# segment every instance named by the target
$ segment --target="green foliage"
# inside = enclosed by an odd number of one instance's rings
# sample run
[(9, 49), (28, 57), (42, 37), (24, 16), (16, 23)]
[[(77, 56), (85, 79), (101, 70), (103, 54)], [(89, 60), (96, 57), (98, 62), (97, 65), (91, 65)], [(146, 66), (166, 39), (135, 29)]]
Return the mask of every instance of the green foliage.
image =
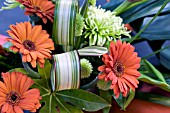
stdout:
[(165, 96), (162, 96), (157, 94), (147, 93), (141, 92), (137, 92), (136, 94), (136, 98), (141, 99), (152, 102), (160, 104), (167, 106), (170, 106), (170, 98)]
[(160, 88), (169, 92), (170, 92), (170, 85), (166, 83), (159, 80), (156, 80), (146, 75), (141, 73), (141, 75), (138, 79), (141, 81), (151, 84), (152, 84)]
[(122, 110), (126, 110), (127, 107), (134, 98), (135, 94), (136, 93), (131, 90), (127, 96), (128, 97), (123, 97), (122, 92), (119, 97), (120, 98), (116, 98), (113, 94), (113, 96), (118, 104), (122, 109)]
[[(100, 90), (100, 97), (101, 97), (106, 100), (109, 104), (112, 104), (112, 96), (113, 92), (109, 90), (110, 91), (106, 91)], [(107, 107), (103, 109), (103, 113), (109, 113), (111, 107)]]
[(60, 97), (66, 101), (67, 102), (71, 103), (71, 104), (76, 106), (85, 111), (97, 111), (106, 107), (110, 106), (110, 104), (100, 97), (90, 92), (89, 92), (82, 90), (76, 90), (73, 89), (69, 90), (65, 90), (57, 92), (56, 91), (56, 96), (59, 97)]
[(161, 72), (154, 67), (149, 61), (145, 60), (144, 61), (147, 67), (148, 71), (152, 73), (160, 79), (158, 80), (160, 80), (165, 83), (166, 83), (166, 82)]
[(149, 0), (141, 0), (138, 2), (130, 2), (127, 0), (125, 0), (121, 5), (114, 10), (115, 13), (116, 11), (116, 15), (118, 15), (128, 10), (129, 9), (134, 8), (132, 7), (138, 6), (138, 5), (148, 1)]
[(168, 82), (165, 81), (165, 79), (162, 73), (158, 70), (150, 63), (146, 60), (142, 60), (142, 66), (140, 70), (141, 74), (141, 75), (138, 79), (141, 81), (151, 84), (152, 84), (160, 88), (169, 92), (170, 92), (170, 85), (166, 83)]
[[(53, 93), (51, 89), (50, 78), (50, 73), (51, 67), (52, 67), (50, 62), (46, 60), (45, 65), (45, 67), (43, 68), (38, 67), (38, 72), (40, 73), (41, 77), (41, 79), (34, 79), (35, 83), (33, 86), (34, 88), (38, 88), (40, 90), (42, 98), (41, 102), (43, 102), (46, 104), (40, 109), (40, 113), (57, 113), (59, 112), (55, 109), (58, 107), (59, 111), (62, 113), (83, 113), (82, 109), (86, 111), (96, 111), (108, 106), (110, 106), (107, 102), (100, 97), (96, 95), (86, 91), (80, 90), (66, 90), (54, 92)], [(71, 105), (67, 103), (66, 102), (72, 103), (71, 104)]]

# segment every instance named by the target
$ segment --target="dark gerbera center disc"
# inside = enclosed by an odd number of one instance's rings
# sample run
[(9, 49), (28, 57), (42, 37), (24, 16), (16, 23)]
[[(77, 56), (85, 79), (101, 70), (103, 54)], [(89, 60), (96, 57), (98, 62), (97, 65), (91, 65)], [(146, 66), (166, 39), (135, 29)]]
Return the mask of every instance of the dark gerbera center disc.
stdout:
[(25, 40), (23, 43), (23, 44), (25, 48), (26, 49), (30, 51), (35, 51), (36, 46), (35, 45), (32, 41), (28, 40)]
[(119, 61), (117, 61), (114, 66), (113, 68), (113, 72), (114, 72), (116, 76), (120, 77), (124, 72), (124, 68), (125, 68), (123, 64)]
[(21, 98), (19, 93), (14, 91), (12, 91), (6, 95), (6, 102), (7, 102), (12, 105), (17, 105)]

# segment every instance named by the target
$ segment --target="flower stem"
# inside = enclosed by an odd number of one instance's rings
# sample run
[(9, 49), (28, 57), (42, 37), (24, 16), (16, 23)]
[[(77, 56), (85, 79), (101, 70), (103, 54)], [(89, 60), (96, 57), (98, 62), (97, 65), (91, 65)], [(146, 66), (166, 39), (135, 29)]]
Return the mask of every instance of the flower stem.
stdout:
[(31, 77), (39, 79), (41, 78), (40, 74), (32, 70), (26, 62), (22, 62), (23, 65), (25, 70), (28, 72)]
[(85, 85), (80, 87), (80, 89), (86, 90), (91, 88), (92, 87), (97, 84), (98, 80), (98, 77), (96, 77), (93, 81)]

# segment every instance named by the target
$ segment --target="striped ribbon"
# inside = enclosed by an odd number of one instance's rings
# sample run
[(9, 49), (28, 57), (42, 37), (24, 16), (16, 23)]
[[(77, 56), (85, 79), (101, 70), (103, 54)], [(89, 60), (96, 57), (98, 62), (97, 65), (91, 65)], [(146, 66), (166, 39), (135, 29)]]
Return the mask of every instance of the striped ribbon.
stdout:
[(75, 44), (75, 25), (76, 13), (78, 9), (78, 0), (57, 0), (56, 2), (54, 18), (53, 28), (53, 32), (52, 36), (55, 43), (55, 44), (67, 46), (73, 46), (74, 48)]
[(53, 55), (53, 59), (54, 61), (51, 71), (51, 77), (52, 89), (53, 91), (57, 90), (58, 92), (58, 90), (71, 89), (78, 89), (80, 86), (80, 62), (79, 57), (77, 51), (72, 51), (70, 52), (65, 52), (67, 53)]

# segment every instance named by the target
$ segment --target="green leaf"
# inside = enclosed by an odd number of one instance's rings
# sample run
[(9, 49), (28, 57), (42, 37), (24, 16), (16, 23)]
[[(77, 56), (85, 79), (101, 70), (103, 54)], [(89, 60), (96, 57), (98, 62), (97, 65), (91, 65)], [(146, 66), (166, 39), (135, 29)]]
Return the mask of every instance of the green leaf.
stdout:
[(168, 97), (155, 94), (140, 92), (136, 93), (136, 97), (135, 95), (136, 98), (148, 101), (160, 104), (168, 106), (170, 106), (170, 98)]
[[(110, 91), (106, 91), (100, 90), (100, 97), (101, 97), (106, 100), (109, 104), (112, 104), (112, 93), (114, 93)], [(103, 113), (109, 113), (109, 112), (111, 108), (112, 107), (107, 107), (103, 109)]]
[(151, 72), (159, 78), (162, 82), (166, 83), (166, 82), (161, 72), (154, 67), (149, 61), (145, 60), (144, 61), (149, 69), (150, 71)]
[(124, 104), (126, 100), (125, 97), (123, 97), (122, 93), (120, 93), (119, 98), (117, 98), (113, 95), (114, 98), (119, 106), (123, 109), (124, 108)]
[(126, 109), (130, 103), (134, 98), (135, 96), (135, 92), (132, 91), (132, 89), (129, 93), (127, 98), (126, 99), (126, 103), (125, 101), (124, 108), (122, 109)]
[(122, 92), (119, 97), (120, 98), (115, 98), (117, 97), (113, 96), (120, 107), (124, 110), (126, 110), (126, 109), (130, 103), (134, 98), (135, 94), (135, 92), (131, 91), (130, 91), (128, 95), (126, 96), (128, 97), (123, 97)]
[(11, 70), (8, 71), (11, 72), (15, 72), (13, 71), (17, 72), (21, 72), (21, 73), (26, 75), (32, 78), (34, 78), (34, 76), (33, 76), (27, 72), (24, 68), (15, 68)]
[[(63, 100), (59, 97), (58, 97), (53, 93), (54, 94), (45, 95), (42, 100), (44, 103), (45, 101), (45, 105), (40, 111), (40, 113), (83, 113), (82, 110), (79, 109), (79, 108), (72, 106), (68, 104)], [(58, 106), (58, 110), (57, 108)]]
[(132, 42), (139, 37), (142, 32), (151, 24), (162, 11), (168, 3), (168, 1), (165, 1), (159, 10), (156, 14), (144, 27), (133, 37), (131, 39), (129, 42), (130, 44)]
[(56, 96), (58, 97), (62, 97), (65, 101), (71, 103), (71, 104), (76, 106), (85, 111), (97, 111), (106, 107), (109, 107), (110, 105), (110, 104), (100, 97), (92, 93), (82, 90), (77, 90), (71, 89), (73, 90), (65, 90), (57, 92), (56, 91)]
[(141, 74), (141, 75), (138, 79), (141, 81), (151, 84), (152, 84), (160, 88), (169, 92), (170, 92), (170, 85), (161, 81), (156, 80), (142, 73)]
[(60, 111), (59, 113), (83, 113), (80, 109), (74, 106), (72, 106), (66, 103), (61, 97), (57, 97), (55, 94), (55, 92), (52, 93), (50, 81), (50, 73), (51, 67), (52, 67), (50, 62), (47, 59), (44, 65), (44, 68), (42, 68), (38, 67), (38, 71), (41, 75), (41, 79), (36, 79), (34, 80), (35, 82), (33, 86), (34, 88), (38, 88), (40, 90), (42, 98), (41, 102), (43, 102), (46, 104), (40, 109), (40, 113), (58, 113), (57, 109), (57, 105), (58, 106)]
[(114, 10), (115, 13), (116, 11), (116, 15), (118, 15), (136, 6), (143, 3), (149, 1), (147, 0), (141, 0), (138, 2), (130, 2), (127, 0), (125, 0), (121, 5)]
[(89, 4), (88, 0), (84, 0), (83, 4), (80, 10), (80, 14), (84, 17), (86, 16)]

